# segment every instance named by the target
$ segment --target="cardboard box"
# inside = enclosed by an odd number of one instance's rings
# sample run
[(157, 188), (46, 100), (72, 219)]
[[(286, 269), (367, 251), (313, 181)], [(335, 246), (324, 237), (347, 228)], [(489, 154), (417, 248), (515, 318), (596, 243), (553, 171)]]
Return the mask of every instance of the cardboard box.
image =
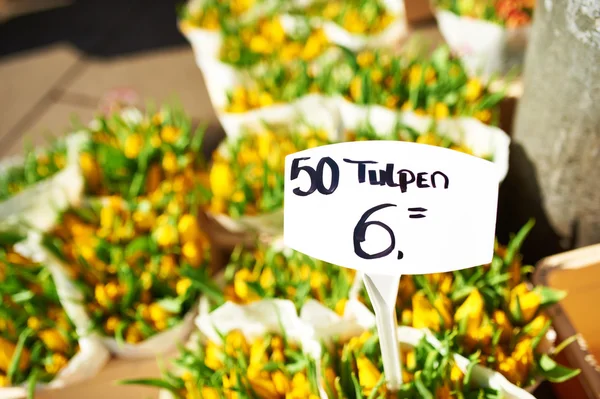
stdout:
[(428, 22), (434, 19), (433, 13), (431, 7), (429, 0), (404, 0), (405, 9), (407, 20), (409, 24), (414, 24)]
[(590, 399), (600, 397), (600, 368), (596, 360), (600, 358), (600, 332), (599, 313), (596, 306), (600, 300), (600, 244), (552, 256), (544, 259), (539, 262), (533, 279), (536, 285), (543, 285), (558, 289), (567, 291), (567, 297), (549, 310), (550, 316), (555, 320), (553, 324), (558, 336), (558, 342), (577, 334), (579, 339), (567, 346), (561, 353), (557, 360), (572, 367), (581, 369), (580, 376), (560, 384), (554, 384), (553, 388), (558, 398), (563, 399), (571, 398)]

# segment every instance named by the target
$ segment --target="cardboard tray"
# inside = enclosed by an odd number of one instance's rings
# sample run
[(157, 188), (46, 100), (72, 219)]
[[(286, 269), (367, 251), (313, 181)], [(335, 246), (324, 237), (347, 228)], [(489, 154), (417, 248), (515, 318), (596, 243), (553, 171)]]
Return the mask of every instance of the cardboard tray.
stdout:
[(561, 384), (554, 384), (553, 388), (558, 398), (600, 398), (600, 368), (597, 362), (600, 357), (600, 312), (598, 306), (600, 302), (600, 244), (598, 244), (552, 256), (541, 260), (537, 265), (533, 280), (536, 285), (542, 285), (568, 291), (567, 297), (549, 310), (550, 315), (554, 320), (554, 327), (557, 332), (559, 342), (575, 334), (579, 336), (578, 340), (565, 348), (558, 358), (559, 362), (581, 369), (581, 374), (576, 378)]

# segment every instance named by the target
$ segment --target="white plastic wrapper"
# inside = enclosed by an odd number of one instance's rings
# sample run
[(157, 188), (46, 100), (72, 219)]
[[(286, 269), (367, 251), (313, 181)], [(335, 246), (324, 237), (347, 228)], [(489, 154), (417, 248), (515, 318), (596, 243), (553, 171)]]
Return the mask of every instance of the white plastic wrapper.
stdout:
[[(493, 161), (498, 167), (499, 181), (503, 181), (508, 172), (509, 162), (509, 156), (510, 138), (504, 131), (499, 128), (485, 124), (473, 118), (463, 117), (457, 118), (450, 118), (437, 121), (436, 125), (438, 133), (451, 139), (465, 145), (472, 150), (474, 155), (481, 157), (488, 155), (492, 155)], [(433, 120), (430, 116), (419, 116), (412, 112), (402, 112), (399, 119), (405, 124), (420, 132), (426, 132)]]
[[(264, 129), (264, 124), (283, 124), (292, 127), (300, 121), (305, 121), (311, 126), (322, 129), (332, 141), (339, 141), (342, 136), (341, 121), (338, 110), (333, 102), (319, 95), (310, 95), (300, 99), (296, 102), (279, 106), (267, 107), (251, 112), (240, 114), (241, 118), (236, 118), (233, 113), (221, 117), (222, 124), (225, 118), (230, 122), (226, 131), (229, 139), (234, 140), (240, 137), (246, 130), (257, 131)], [(271, 235), (280, 235), (283, 230), (283, 207), (270, 213), (253, 216), (243, 216), (239, 218), (233, 218), (228, 215), (207, 212), (207, 216), (232, 233), (253, 232)], [(223, 142), (217, 150), (227, 157), (227, 142)]]
[[(375, 325), (375, 317), (363, 305), (357, 302), (349, 301), (343, 318), (334, 312), (314, 301), (309, 301), (301, 311), (300, 319), (315, 330), (314, 340), (330, 344), (333, 338), (338, 338), (343, 341), (359, 335)], [(523, 389), (517, 387), (500, 374), (480, 366), (476, 366), (473, 371), (473, 380), (479, 387), (489, 387), (500, 391), (504, 399), (535, 399), (530, 393)], [(398, 330), (398, 339), (402, 348), (408, 348), (416, 346), (422, 338), (426, 337), (429, 342), (436, 347), (440, 347), (440, 343), (429, 331), (402, 326)], [(465, 372), (469, 363), (468, 359), (455, 353), (454, 358), (459, 368)], [(317, 365), (320, 372), (321, 365)]]
[[(92, 378), (103, 368), (110, 358), (110, 354), (95, 334), (84, 334), (82, 328), (85, 324), (80, 318), (86, 314), (76, 295), (65, 295), (69, 283), (56, 269), (56, 264), (44, 264), (48, 266), (56, 285), (60, 300), (65, 311), (74, 324), (80, 337), (78, 341), (80, 350), (55, 377), (50, 383), (36, 385), (36, 390), (56, 390)], [(44, 262), (45, 256), (23, 241), (15, 245), (15, 250), (22, 255), (36, 262)], [(0, 399), (12, 399), (25, 398), (27, 394), (27, 388), (23, 386), (16, 387), (0, 388)]]
[[(88, 137), (85, 133), (79, 132), (68, 136), (65, 140), (67, 151), (67, 161), (64, 168), (52, 176), (28, 187), (11, 197), (0, 203), (0, 219), (4, 225), (14, 225), (22, 222), (37, 229), (46, 230), (54, 224), (58, 212), (65, 209), (70, 205), (77, 204), (83, 192), (84, 181), (79, 166), (79, 153)], [(12, 167), (23, 164), (23, 157), (13, 157), (0, 163), (0, 173), (4, 173)]]
[(498, 24), (482, 20), (459, 16), (449, 11), (443, 10), (436, 10), (436, 17), (441, 34), (452, 50), (460, 56), (471, 75), (481, 74), (486, 77), (496, 73), (506, 73), (512, 68), (522, 64), (530, 29), (529, 25), (520, 28), (508, 29)]
[[(473, 118), (461, 117), (459, 118), (450, 118), (436, 121), (436, 127), (438, 133), (466, 146), (471, 149), (476, 156), (483, 157), (492, 154), (493, 162), (497, 165), (500, 181), (504, 180), (507, 174), (509, 165), (509, 155), (510, 137), (501, 129), (487, 125)], [(392, 133), (398, 121), (422, 133), (426, 133), (434, 121), (430, 116), (419, 116), (412, 112), (397, 112), (378, 105), (366, 106), (354, 104), (343, 98), (337, 98), (344, 131), (352, 130), (368, 122), (381, 136)]]
[[(78, 333), (83, 336), (89, 335), (92, 323), (84, 307), (80, 305), (83, 301), (82, 294), (68, 276), (67, 269), (63, 262), (41, 245), (42, 236), (36, 232), (30, 232), (26, 241), (16, 247), (17, 251), (37, 262), (45, 264), (51, 273), (56, 284), (58, 295), (71, 319), (77, 328)], [(175, 349), (179, 343), (185, 342), (193, 328), (193, 321), (198, 307), (194, 305), (178, 325), (157, 334), (144, 341), (134, 344), (124, 343), (120, 345), (114, 338), (97, 335), (100, 342), (114, 355), (121, 358), (136, 359), (150, 358), (167, 353)]]

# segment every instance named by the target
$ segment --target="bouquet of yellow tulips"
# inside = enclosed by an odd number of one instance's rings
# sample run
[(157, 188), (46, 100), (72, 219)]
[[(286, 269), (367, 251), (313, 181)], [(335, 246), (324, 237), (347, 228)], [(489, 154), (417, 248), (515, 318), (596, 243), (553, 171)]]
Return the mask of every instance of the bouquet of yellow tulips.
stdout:
[[(390, 134), (382, 134), (375, 129), (370, 123), (365, 123), (360, 125), (355, 129), (346, 131), (346, 141), (388, 140), (403, 141), (413, 142), (447, 148), (457, 151), (473, 155), (472, 150), (465, 144), (460, 143), (453, 140), (449, 136), (440, 134), (434, 126), (426, 133), (420, 133), (408, 126), (398, 123), (395, 129)], [(493, 157), (491, 153), (482, 158), (492, 161)]]
[(395, 17), (387, 8), (383, 2), (379, 0), (374, 1), (370, 0), (353, 0), (349, 1), (335, 0), (331, 1), (317, 0), (311, 3), (305, 8), (291, 10), (291, 14), (298, 14), (307, 16), (313, 18), (318, 18), (336, 23), (347, 31), (353, 34), (370, 35), (378, 34), (384, 30), (394, 21)]
[(65, 167), (67, 163), (67, 147), (65, 142), (56, 140), (46, 149), (35, 151), (32, 149), (26, 149), (26, 154), (22, 164), (17, 164), (9, 166), (0, 174), (0, 200), (5, 200), (27, 188), (37, 183), (54, 175)]
[(280, 0), (202, 0), (198, 1), (192, 1), (186, 6), (179, 8), (179, 16), (182, 21), (194, 27), (211, 31), (216, 31), (220, 30), (222, 26), (228, 26), (238, 23), (242, 21), (246, 22), (259, 17), (263, 14), (269, 15), (277, 11), (282, 8), (284, 2)]
[(195, 132), (192, 128), (190, 119), (182, 112), (172, 108), (164, 107), (160, 112), (143, 114), (139, 110), (130, 109), (105, 117), (100, 117), (91, 123), (88, 132), (90, 140), (80, 155), (80, 166), (86, 182), (86, 194), (91, 195), (120, 195), (126, 198), (134, 198), (141, 195), (151, 195), (158, 191), (164, 194), (169, 192), (182, 193), (193, 191), (202, 191), (203, 175), (205, 178), (204, 163), (201, 150), (205, 128), (199, 127)]
[(485, 123), (492, 123), (497, 115), (495, 109), (504, 97), (504, 92), (491, 93), (488, 86), (477, 78), (469, 78), (460, 60), (452, 56), (447, 47), (440, 47), (429, 57), (417, 57), (409, 60), (402, 56), (394, 56), (385, 51), (364, 50), (356, 54), (348, 52), (344, 62), (331, 63), (316, 79), (321, 91), (328, 94), (340, 94), (353, 103), (364, 105), (379, 105), (404, 111), (411, 111), (418, 115), (429, 115), (439, 119), (455, 116), (472, 116)]
[(211, 281), (208, 276), (208, 243), (195, 214), (190, 212), (185, 202), (181, 203), (173, 195), (164, 197), (164, 202), (155, 206), (151, 200), (143, 199), (127, 202), (118, 197), (106, 198), (90, 202), (84, 207), (65, 211), (54, 229), (44, 236), (44, 246), (63, 262), (67, 274), (74, 282), (83, 295), (85, 307), (91, 319), (91, 328), (102, 335), (115, 338), (119, 342), (135, 344), (181, 323), (185, 315), (192, 310), (204, 288), (210, 293)]
[(264, 63), (247, 72), (250, 77), (249, 81), (237, 85), (227, 92), (227, 104), (224, 111), (231, 113), (243, 113), (255, 109), (270, 106), (275, 104), (291, 102), (302, 97), (319, 91), (314, 78), (315, 70), (314, 63), (310, 63), (301, 59), (296, 59), (287, 63), (277, 62)]
[(505, 26), (508, 28), (514, 28), (529, 24), (531, 23), (532, 16), (535, 6), (535, 2), (530, 0), (478, 0), (474, 1), (456, 0), (436, 0), (436, 6), (442, 9), (447, 10), (457, 15), (484, 20)]
[(402, 350), (403, 384), (398, 392), (389, 392), (385, 384), (380, 346), (378, 336), (370, 331), (366, 331), (344, 343), (337, 340), (329, 347), (325, 347), (322, 366), (323, 377), (328, 398), (339, 399), (369, 398), (380, 399), (403, 398), (491, 398), (500, 398), (499, 392), (493, 389), (478, 387), (471, 382), (471, 366), (465, 374), (456, 364), (448, 343), (437, 349), (423, 337), (414, 348)]
[(302, 351), (300, 347), (284, 334), (268, 333), (248, 341), (240, 330), (233, 330), (225, 334), (220, 341), (197, 341), (192, 349), (183, 349), (174, 363), (181, 370), (177, 375), (168, 371), (162, 379), (127, 380), (126, 384), (140, 384), (154, 386), (168, 390), (175, 398), (188, 399), (204, 398), (275, 399), (281, 398), (298, 399), (319, 399), (315, 361)]
[[(534, 383), (535, 379), (542, 376), (554, 382), (560, 382), (575, 376), (578, 371), (568, 369), (556, 364), (546, 352), (550, 349), (544, 348), (546, 334), (552, 323), (544, 310), (563, 298), (565, 294), (545, 287), (530, 288), (522, 277), (531, 270), (531, 266), (522, 266), (518, 251), (527, 234), (533, 226), (533, 222), (528, 222), (506, 247), (497, 246), (492, 264), (448, 273), (439, 273), (426, 275), (402, 276), (397, 304), (398, 318), (401, 324), (419, 328), (426, 328), (441, 336), (453, 332), (452, 349), (465, 356), (478, 355), (478, 362), (501, 373), (511, 382), (519, 386), (528, 386)], [(362, 299), (369, 301), (365, 294)], [(569, 339), (563, 345), (569, 344)]]
[(210, 169), (210, 185), (212, 198), (209, 209), (211, 213), (227, 215), (235, 219), (245, 216), (254, 216), (273, 212), (281, 209), (283, 204), (284, 162), (287, 155), (309, 148), (331, 143), (326, 132), (303, 122), (292, 127), (272, 124), (255, 131), (247, 131), (237, 139), (228, 139), (213, 155), (213, 163)]
[(224, 272), (225, 286), (224, 290), (225, 300), (241, 304), (245, 304), (264, 299), (277, 298), (289, 299), (294, 303), (297, 309), (301, 308), (307, 300), (314, 299), (331, 309), (342, 315), (354, 281), (355, 271), (337, 266), (311, 258), (299, 252), (283, 247), (260, 245), (254, 250), (243, 249), (240, 247), (235, 250)]
[(33, 397), (36, 384), (51, 382), (57, 375), (79, 351), (78, 336), (74, 326), (60, 303), (54, 281), (45, 267), (30, 261), (15, 252), (13, 246), (21, 237), (8, 233), (3, 233), (1, 238), (0, 261), (0, 325), (0, 393), (3, 387), (27, 385), (29, 397)]
[(247, 24), (227, 26), (222, 27), (223, 40), (219, 56), (221, 61), (234, 66), (247, 68), (253, 66), (262, 61), (277, 63), (285, 63), (296, 60), (312, 61), (328, 49), (330, 44), (322, 29), (312, 29), (306, 20), (299, 18), (293, 31), (286, 32), (279, 17), (265, 17)]

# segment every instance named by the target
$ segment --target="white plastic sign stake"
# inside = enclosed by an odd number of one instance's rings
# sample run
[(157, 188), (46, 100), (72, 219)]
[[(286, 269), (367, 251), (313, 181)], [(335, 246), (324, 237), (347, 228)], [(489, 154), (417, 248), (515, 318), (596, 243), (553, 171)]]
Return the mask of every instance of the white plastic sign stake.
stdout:
[(286, 157), (285, 171), (284, 241), (287, 246), (321, 260), (364, 272), (364, 281), (375, 310), (387, 382), (390, 389), (398, 389), (401, 383), (400, 355), (395, 334), (397, 323), (394, 308), (401, 274), (425, 274), (458, 270), (491, 262), (493, 255), (498, 193), (498, 173), (494, 163), (449, 149), (419, 144), (393, 141), (365, 141), (329, 145), (299, 152)]

